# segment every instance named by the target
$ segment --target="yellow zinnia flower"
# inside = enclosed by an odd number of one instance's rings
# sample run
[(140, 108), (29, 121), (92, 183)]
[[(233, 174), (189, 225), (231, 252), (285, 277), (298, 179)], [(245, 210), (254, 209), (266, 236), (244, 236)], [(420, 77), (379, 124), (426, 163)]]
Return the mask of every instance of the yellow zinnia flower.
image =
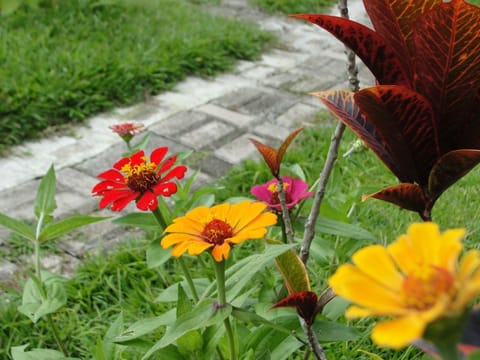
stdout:
[(379, 345), (394, 348), (400, 348), (422, 338), (428, 325), (443, 318), (458, 317), (463, 314), (468, 304), (480, 291), (480, 252), (473, 250), (465, 254), (459, 263), (458, 259), (463, 246), (461, 241), (466, 231), (462, 229), (453, 229), (440, 233), (437, 225), (431, 222), (411, 224), (407, 234), (401, 236), (388, 246), (372, 245), (359, 250), (352, 257), (353, 264), (346, 264), (339, 267), (336, 272), (329, 280), (329, 284), (338, 295), (349, 300), (354, 304), (346, 312), (346, 317), (389, 316), (393, 318), (377, 323), (372, 331), (372, 340)]
[(232, 244), (238, 244), (245, 240), (263, 238), (267, 232), (266, 227), (276, 224), (277, 218), (275, 214), (268, 212), (264, 212), (266, 205), (260, 202), (244, 201), (236, 204), (225, 203), (211, 208), (200, 206), (190, 211), (184, 216), (175, 219), (172, 224), (165, 229), (166, 236), (162, 239), (161, 244), (163, 248), (174, 245), (172, 252), (173, 256), (178, 257), (187, 251), (191, 255), (197, 255), (209, 248), (214, 259), (219, 262), (227, 258)]

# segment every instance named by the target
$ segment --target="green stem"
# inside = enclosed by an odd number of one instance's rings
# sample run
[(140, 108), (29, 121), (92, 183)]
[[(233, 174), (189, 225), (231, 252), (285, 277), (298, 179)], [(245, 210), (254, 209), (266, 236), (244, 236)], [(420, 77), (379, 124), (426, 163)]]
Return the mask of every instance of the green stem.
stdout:
[[(196, 302), (198, 302), (199, 298), (199, 297), (192, 279), (192, 277), (182, 257), (179, 257), (178, 260), (179, 263), (185, 276), (187, 283), (191, 291), (193, 297)], [(166, 222), (158, 207), (151, 211), (162, 228), (162, 230), (165, 230), (167, 226)]]
[(41, 212), (37, 223), (35, 235), (34, 247), (34, 251), (35, 273), (39, 281), (42, 282), (41, 276), (41, 272), (40, 251), (40, 242), (39, 240), (42, 227), (43, 226), (44, 214), (45, 213)]
[[(215, 261), (212, 256), (212, 261), (214, 262), (214, 266), (217, 282), (217, 291), (218, 295), (219, 305), (227, 305), (226, 299), (225, 280), (225, 262), (223, 261), (219, 262)], [(236, 350), (235, 345), (235, 340), (232, 328), (228, 317), (224, 319), (224, 324), (226, 331), (230, 348), (230, 360), (236, 360), (237, 358)]]
[(60, 338), (59, 333), (50, 313), (47, 316), (47, 321), (50, 328), (54, 336), (55, 340), (57, 344), (66, 358), (68, 355), (65, 347), (63, 343)]

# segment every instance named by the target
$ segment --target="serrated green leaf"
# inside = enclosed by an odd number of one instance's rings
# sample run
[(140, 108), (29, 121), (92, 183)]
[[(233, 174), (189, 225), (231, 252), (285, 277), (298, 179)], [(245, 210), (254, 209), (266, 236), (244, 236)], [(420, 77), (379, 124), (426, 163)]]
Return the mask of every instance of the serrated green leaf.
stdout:
[(127, 226), (138, 227), (144, 230), (149, 231), (162, 231), (161, 227), (155, 217), (152, 213), (146, 213), (131, 213), (112, 220), (112, 223), (123, 226)]
[(167, 330), (164, 336), (151, 348), (147, 352), (142, 358), (142, 360), (149, 358), (156, 351), (169, 345), (188, 332), (194, 330), (208, 327), (223, 321), (227, 317), (231, 314), (232, 308), (229, 304), (219, 307), (216, 301), (209, 299), (205, 299), (198, 303), (193, 310), (175, 321)]
[(172, 258), (171, 252), (171, 248), (165, 249), (160, 245), (160, 240), (156, 239), (151, 242), (146, 251), (146, 260), (148, 268), (153, 268), (158, 267), (162, 265), (170, 259)]
[(35, 235), (32, 229), (28, 225), (23, 222), (10, 217), (1, 213), (0, 214), (0, 225), (21, 236), (29, 240), (35, 241)]
[(315, 230), (320, 233), (361, 240), (367, 240), (375, 242), (378, 242), (377, 238), (371, 233), (365, 229), (359, 226), (339, 221), (328, 219), (324, 217), (320, 216), (317, 221), (315, 226)]
[(110, 217), (97, 217), (81, 215), (76, 215), (54, 223), (47, 224), (42, 230), (39, 239), (40, 242), (44, 242), (56, 238), (69, 232), (80, 227), (85, 226), (92, 223), (104, 220)]
[(46, 216), (51, 215), (56, 208), (55, 194), (56, 192), (56, 178), (54, 168), (52, 164), (49, 169), (42, 179), (38, 188), (34, 205), (34, 213), (37, 218), (40, 218), (41, 215)]
[(13, 360), (80, 360), (79, 358), (65, 357), (63, 353), (55, 350), (45, 349), (33, 349), (30, 351), (25, 352), (25, 349), (30, 345), (28, 344), (24, 345), (12, 347), (11, 352)]
[[(55, 312), (66, 304), (67, 300), (66, 292), (64, 287), (63, 280), (58, 276), (54, 274), (43, 272), (42, 275), (42, 283), (32, 277), (27, 280), (23, 291), (22, 304), (18, 307), (18, 311), (30, 318), (33, 323), (35, 323), (44, 316)], [(43, 285), (43, 290), (39, 287)]]
[(125, 330), (118, 335), (113, 338), (112, 337), (112, 341), (120, 344), (127, 343), (140, 337), (154, 331), (160, 327), (165, 326), (171, 324), (175, 321), (175, 309), (173, 309), (159, 316), (151, 318), (146, 319), (142, 319), (136, 322), (130, 326)]

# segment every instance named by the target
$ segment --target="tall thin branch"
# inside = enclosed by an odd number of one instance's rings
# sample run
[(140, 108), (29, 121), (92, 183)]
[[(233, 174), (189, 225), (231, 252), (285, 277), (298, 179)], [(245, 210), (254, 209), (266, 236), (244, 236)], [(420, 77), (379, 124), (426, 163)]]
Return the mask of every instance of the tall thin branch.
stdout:
[[(343, 133), (345, 129), (345, 125), (339, 121), (331, 138), (330, 145), (324, 167), (319, 176), (319, 181), (313, 202), (312, 208), (305, 224), (305, 229), (300, 251), (300, 258), (305, 264), (308, 260), (311, 246), (315, 233), (315, 224), (319, 215), (320, 209), (325, 193), (327, 183), (338, 155), (338, 150)], [(358, 71), (355, 60), (355, 53), (346, 47), (348, 77), (349, 89), (356, 92), (359, 88)], [(342, 17), (347, 19), (349, 18), (347, 0), (339, 0), (338, 6)]]

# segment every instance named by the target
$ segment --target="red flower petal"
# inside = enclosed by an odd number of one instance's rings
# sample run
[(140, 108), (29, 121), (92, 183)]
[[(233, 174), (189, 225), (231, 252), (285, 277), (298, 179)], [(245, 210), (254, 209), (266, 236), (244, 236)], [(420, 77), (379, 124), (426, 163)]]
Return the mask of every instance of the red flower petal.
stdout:
[(96, 195), (101, 195), (106, 191), (110, 191), (114, 190), (123, 189), (121, 188), (127, 189), (126, 185), (124, 183), (120, 183), (111, 181), (103, 181), (99, 183), (92, 189), (92, 193)]
[(175, 163), (177, 159), (177, 157), (176, 155), (171, 157), (164, 162), (161, 167), (158, 171), (160, 173), (164, 172), (170, 169)]
[(138, 194), (136, 193), (131, 193), (131, 195), (130, 195), (114, 201), (111, 208), (112, 211), (120, 211), (124, 209), (128, 204), (129, 203), (137, 198)]
[(298, 315), (302, 317), (308, 325), (313, 324), (316, 314), (316, 306), (318, 301), (318, 297), (314, 292), (308, 291), (303, 291), (294, 293), (275, 304), (272, 308), (285, 307), (295, 307)]
[(146, 191), (140, 198), (137, 202), (136, 204), (137, 208), (144, 211), (151, 210), (153, 210), (152, 211), (156, 209), (158, 205), (158, 201), (156, 195), (149, 191)]
[(150, 161), (156, 164), (160, 164), (168, 151), (168, 147), (159, 147), (152, 152), (150, 157)]
[(169, 196), (177, 192), (177, 186), (176, 184), (172, 182), (167, 182), (169, 183), (160, 183), (154, 186), (152, 190), (157, 195), (165, 196)]
[(98, 178), (102, 179), (109, 180), (117, 182), (124, 182), (124, 176), (118, 170), (114, 169), (110, 169), (97, 175)]
[(128, 189), (129, 190), (118, 190), (106, 191), (102, 193), (103, 198), (100, 200), (99, 205), (100, 208), (103, 208), (112, 203), (120, 199), (130, 196), (130, 194), (135, 194), (135, 198), (139, 194), (132, 191)]
[(174, 178), (181, 179), (183, 178), (185, 173), (187, 170), (188, 169), (184, 166), (178, 166), (173, 169), (167, 174), (165, 176), (161, 178), (161, 182), (163, 183), (170, 180)]

